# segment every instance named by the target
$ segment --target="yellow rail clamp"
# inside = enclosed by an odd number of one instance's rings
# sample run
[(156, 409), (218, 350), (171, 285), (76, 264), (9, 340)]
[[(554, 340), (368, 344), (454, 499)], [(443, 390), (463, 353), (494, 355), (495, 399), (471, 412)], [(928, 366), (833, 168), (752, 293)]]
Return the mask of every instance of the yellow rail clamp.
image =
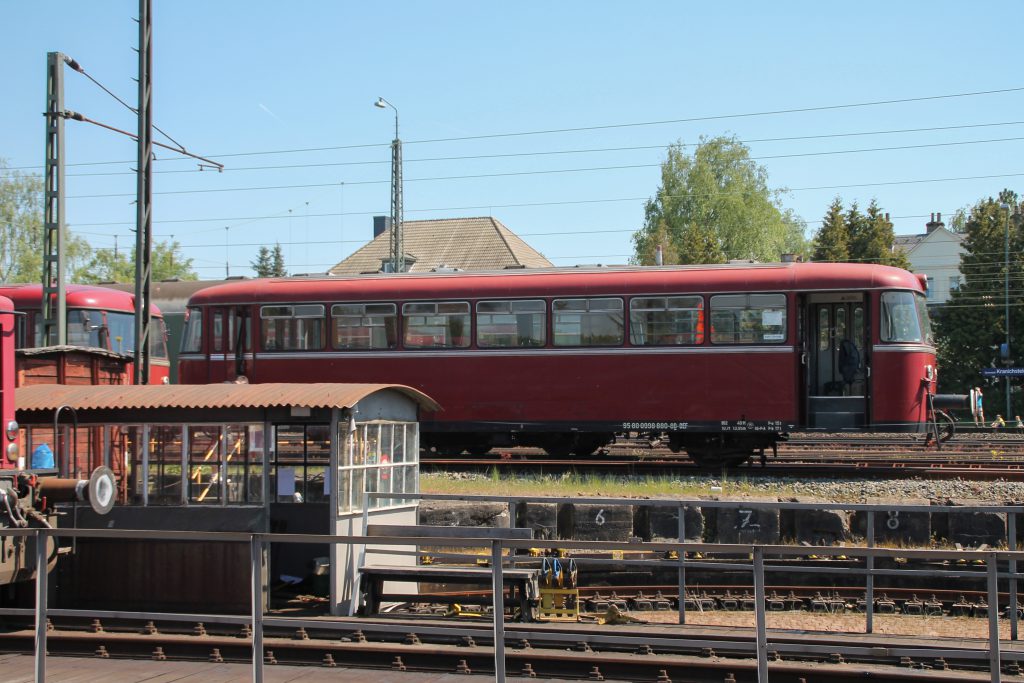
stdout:
[(579, 620), (579, 589), (556, 588), (540, 587), (540, 594), (541, 601), (538, 611), (538, 619), (544, 621), (574, 622)]
[(433, 557), (429, 555), (424, 555), (420, 557), (420, 565), (432, 565), (434, 561)]

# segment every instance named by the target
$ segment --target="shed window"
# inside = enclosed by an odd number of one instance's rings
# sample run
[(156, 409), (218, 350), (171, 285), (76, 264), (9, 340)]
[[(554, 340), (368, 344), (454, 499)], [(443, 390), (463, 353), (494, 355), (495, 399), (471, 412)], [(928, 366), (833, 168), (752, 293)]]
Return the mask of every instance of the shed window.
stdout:
[(414, 423), (388, 422), (374, 422), (358, 425), (342, 425), (342, 443), (347, 444), (341, 456), (338, 480), (338, 513), (346, 513), (363, 509), (364, 492), (395, 494), (370, 500), (370, 509), (395, 506), (411, 502), (401, 494), (417, 493), (418, 487), (418, 425)]
[(608, 346), (623, 344), (624, 332), (623, 300), (618, 298), (582, 298), (556, 300), (552, 301), (553, 337), (555, 346)]
[(711, 319), (711, 341), (715, 344), (776, 344), (784, 342), (786, 338), (786, 302), (784, 294), (732, 294), (712, 296), (710, 301)]
[(644, 346), (677, 345), (695, 345), (704, 343), (704, 309), (703, 298), (698, 296), (670, 297), (634, 298), (630, 300), (630, 339), (632, 344)]
[(324, 326), (325, 306), (321, 304), (304, 304), (302, 305), (284, 305), (262, 306), (260, 310), (262, 326), (262, 348), (267, 351), (321, 350), (324, 345)]
[(468, 302), (425, 302), (404, 304), (402, 309), (404, 325), (404, 345), (408, 348), (467, 348), (470, 344), (470, 306)]
[(333, 324), (332, 348), (347, 350), (370, 349), (391, 349), (397, 347), (397, 308), (395, 304), (385, 303), (374, 303), (366, 304), (337, 304), (332, 306), (331, 313)]
[(477, 303), (477, 345), (482, 348), (507, 347), (537, 347), (545, 345), (546, 308), (544, 300), (513, 300), (509, 301), (487, 301)]

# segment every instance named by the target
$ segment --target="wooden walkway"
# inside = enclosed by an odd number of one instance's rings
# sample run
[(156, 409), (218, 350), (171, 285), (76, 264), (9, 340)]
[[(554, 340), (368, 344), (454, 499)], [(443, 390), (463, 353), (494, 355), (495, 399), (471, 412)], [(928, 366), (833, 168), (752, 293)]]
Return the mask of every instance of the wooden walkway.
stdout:
[[(251, 680), (251, 667), (247, 664), (106, 659), (49, 656), (46, 665), (46, 683), (239, 683)], [(264, 668), (264, 682), (269, 683), (361, 683), (371, 680), (375, 683), (480, 683), (494, 680), (492, 675), (470, 675), (450, 673), (422, 673), (418, 672), (302, 666), (269, 665)], [(34, 679), (34, 659), (30, 655), (0, 655), (0, 683), (32, 683)], [(530, 680), (508, 676), (509, 681)]]

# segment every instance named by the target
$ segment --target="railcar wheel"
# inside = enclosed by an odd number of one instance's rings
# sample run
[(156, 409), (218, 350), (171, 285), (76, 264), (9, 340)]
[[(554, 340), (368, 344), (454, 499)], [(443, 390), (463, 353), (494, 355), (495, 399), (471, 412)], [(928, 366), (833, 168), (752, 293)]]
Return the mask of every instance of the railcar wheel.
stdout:
[(474, 445), (466, 448), (469, 454), (477, 457), (482, 456), (488, 453), (492, 450), (492, 447), (488, 445)]

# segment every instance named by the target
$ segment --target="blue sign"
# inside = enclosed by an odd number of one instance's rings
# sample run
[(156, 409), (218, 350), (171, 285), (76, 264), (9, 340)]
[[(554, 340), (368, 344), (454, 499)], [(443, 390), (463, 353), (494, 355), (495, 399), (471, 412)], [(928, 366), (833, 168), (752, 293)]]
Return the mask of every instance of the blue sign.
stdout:
[(1024, 376), (1024, 367), (1015, 367), (1011, 368), (983, 368), (980, 372), (982, 376), (989, 377), (999, 377)]

